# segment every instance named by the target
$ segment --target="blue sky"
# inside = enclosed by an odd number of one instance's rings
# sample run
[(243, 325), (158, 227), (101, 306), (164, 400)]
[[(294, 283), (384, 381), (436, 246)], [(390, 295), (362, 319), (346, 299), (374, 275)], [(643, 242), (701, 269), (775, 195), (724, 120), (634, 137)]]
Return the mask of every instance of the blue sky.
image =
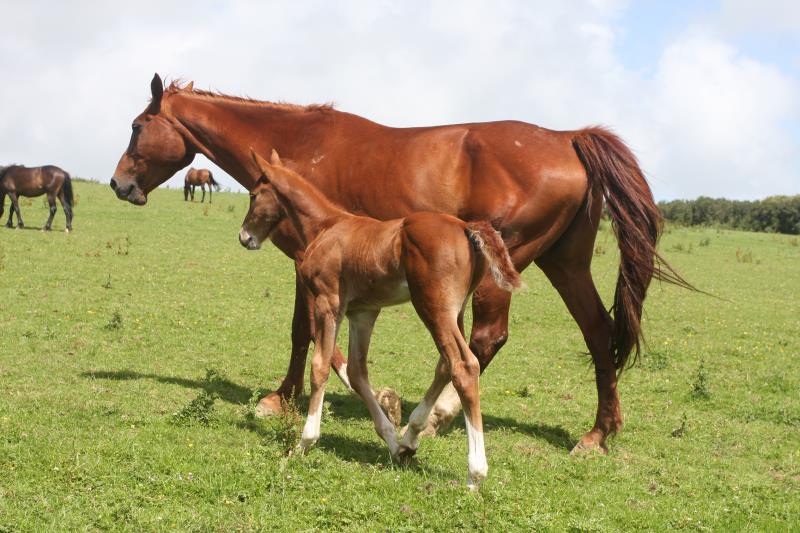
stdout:
[[(218, 2), (161, 2), (142, 0), (134, 5), (93, 1), (59, 4), (0, 0), (5, 35), (0, 44), (0, 100), (0, 163), (59, 164), (76, 175), (107, 181), (128, 141), (130, 120), (145, 107), (152, 73), (195, 80), (195, 86), (264, 99), (302, 103), (335, 101), (337, 107), (395, 127), (517, 118), (554, 129), (573, 129), (598, 122), (614, 128), (637, 153), (659, 200), (703, 195), (748, 198), (800, 192), (800, 2), (725, 0), (672, 1), (570, 0), (561, 2), (511, 1), (392, 1)], [(214, 166), (199, 155), (194, 166)], [(223, 175), (223, 184), (235, 188), (236, 183)], [(181, 184), (183, 172), (169, 183)]]

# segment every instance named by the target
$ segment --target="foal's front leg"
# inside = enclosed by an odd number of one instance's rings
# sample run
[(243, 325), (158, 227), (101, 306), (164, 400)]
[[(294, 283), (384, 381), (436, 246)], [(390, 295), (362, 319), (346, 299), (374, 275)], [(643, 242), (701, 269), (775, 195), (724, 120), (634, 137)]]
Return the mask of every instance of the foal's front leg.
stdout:
[(380, 311), (368, 310), (348, 314), (349, 324), (349, 344), (347, 370), (348, 378), (353, 389), (363, 400), (367, 406), (374, 423), (376, 432), (386, 443), (392, 456), (397, 458), (399, 449), (394, 426), (385, 413), (376, 399), (368, 379), (367, 362), (367, 357), (372, 331), (379, 312)]
[(316, 325), (315, 346), (312, 360), (311, 373), (311, 394), (309, 400), (309, 408), (307, 418), (298, 447), (299, 449), (306, 450), (319, 440), (320, 433), (321, 417), (325, 388), (330, 371), (330, 363), (340, 322), (338, 311), (327, 302), (318, 300), (315, 304), (315, 321)]

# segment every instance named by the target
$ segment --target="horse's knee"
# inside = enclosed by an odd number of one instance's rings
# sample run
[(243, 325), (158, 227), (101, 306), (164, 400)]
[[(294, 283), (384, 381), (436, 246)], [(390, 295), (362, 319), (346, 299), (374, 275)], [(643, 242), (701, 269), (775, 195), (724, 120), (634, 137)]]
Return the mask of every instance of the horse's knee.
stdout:
[(477, 358), (482, 371), (487, 366), (497, 352), (504, 346), (508, 339), (508, 329), (505, 325), (501, 327), (497, 326), (482, 327), (474, 324), (470, 341), (470, 348)]

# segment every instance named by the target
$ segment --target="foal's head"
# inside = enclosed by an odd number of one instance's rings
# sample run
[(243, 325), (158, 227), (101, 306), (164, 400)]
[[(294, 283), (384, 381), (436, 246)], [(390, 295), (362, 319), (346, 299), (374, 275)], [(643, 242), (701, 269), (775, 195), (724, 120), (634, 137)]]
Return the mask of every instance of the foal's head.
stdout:
[[(242, 225), (239, 234), (240, 243), (249, 250), (258, 250), (264, 241), (268, 239), (271, 232), (284, 217), (285, 213), (278, 198), (275, 188), (269, 181), (265, 170), (264, 161), (259, 158), (255, 161), (262, 171), (262, 175), (258, 180), (256, 186), (251, 190), (249, 208)], [(273, 152), (271, 160), (273, 165), (279, 165), (280, 163), (277, 153)]]

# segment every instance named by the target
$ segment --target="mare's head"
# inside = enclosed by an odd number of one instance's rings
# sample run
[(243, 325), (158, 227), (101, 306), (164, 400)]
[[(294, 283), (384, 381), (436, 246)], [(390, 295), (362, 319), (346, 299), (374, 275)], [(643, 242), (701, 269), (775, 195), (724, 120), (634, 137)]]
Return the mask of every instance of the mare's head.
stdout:
[(278, 198), (278, 194), (274, 187), (269, 181), (269, 175), (282, 165), (277, 152), (273, 150), (270, 164), (251, 150), (251, 154), (261, 174), (255, 186), (250, 192), (250, 201), (249, 208), (239, 232), (239, 242), (249, 250), (258, 250), (264, 241), (268, 239), (271, 232), (286, 215)]
[(140, 206), (147, 202), (147, 194), (191, 162), (195, 154), (188, 146), (184, 138), (178, 131), (162, 108), (164, 89), (162, 79), (156, 74), (151, 83), (152, 98), (147, 108), (133, 120), (131, 137), (128, 147), (121, 157), (110, 183), (118, 198)]

